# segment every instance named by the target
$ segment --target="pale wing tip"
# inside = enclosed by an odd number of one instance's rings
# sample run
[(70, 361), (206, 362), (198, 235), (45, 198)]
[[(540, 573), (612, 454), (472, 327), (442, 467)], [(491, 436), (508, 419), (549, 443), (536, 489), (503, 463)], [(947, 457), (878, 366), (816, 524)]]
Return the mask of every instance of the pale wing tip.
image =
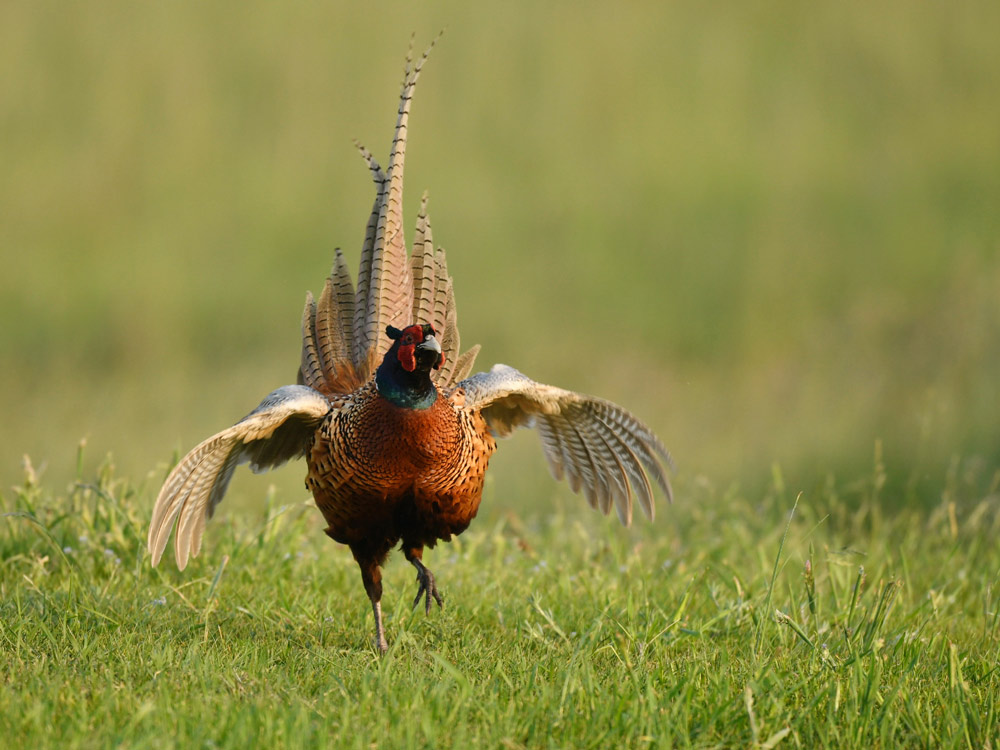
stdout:
[[(177, 550), (175, 550), (175, 557), (178, 570), (182, 571), (186, 568), (188, 561), (187, 556), (181, 556)], [(157, 551), (152, 551), (151, 563), (151, 567), (156, 568), (161, 560), (165, 550), (162, 549)], [(197, 555), (195, 553), (192, 557)]]
[(184, 546), (182, 544), (179, 538), (175, 536), (175, 560), (179, 571), (183, 571), (187, 566), (189, 555), (189, 550)]
[[(151, 556), (152, 567), (156, 567), (162, 557), (169, 534), (169, 529), (164, 535), (164, 500), (161, 490), (161, 494), (157, 499), (150, 522), (147, 538), (147, 548)], [(171, 525), (174, 518), (171, 518)]]
[[(656, 477), (657, 483), (665, 495), (668, 504), (673, 504), (674, 498), (673, 489), (666, 472), (660, 471)], [(676, 472), (676, 467), (668, 452), (665, 456), (667, 467), (671, 472)]]
[[(151, 556), (151, 566), (156, 567), (162, 558), (164, 552), (169, 538), (170, 530), (169, 526), (164, 530), (162, 522), (158, 523), (155, 520), (151, 523), (147, 542), (148, 550)], [(174, 525), (171, 518), (170, 526)]]
[(641, 502), (639, 503), (644, 516), (651, 522), (655, 521), (656, 508), (655, 497), (651, 492), (649, 497)]
[(165, 534), (162, 528), (151, 526), (148, 547), (151, 557), (151, 567), (157, 567), (163, 556), (169, 537), (169, 528)]
[(632, 504), (631, 497), (627, 495), (624, 501), (616, 502), (615, 507), (620, 523), (627, 528), (631, 527), (632, 521)]
[[(151, 558), (151, 567), (156, 568), (162, 559), (167, 545), (168, 537), (160, 539), (151, 540), (148, 545)], [(188, 554), (180, 546), (180, 542), (175, 536), (175, 560), (179, 571), (183, 571), (186, 567), (188, 562)], [(195, 552), (192, 557), (198, 555)], [(153, 532), (151, 528), (151, 537)]]

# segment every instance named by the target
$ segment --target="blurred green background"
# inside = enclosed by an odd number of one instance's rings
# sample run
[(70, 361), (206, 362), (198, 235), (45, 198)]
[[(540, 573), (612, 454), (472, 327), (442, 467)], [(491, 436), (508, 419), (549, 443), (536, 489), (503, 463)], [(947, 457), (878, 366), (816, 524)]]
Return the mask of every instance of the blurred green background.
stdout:
[[(790, 483), (805, 487), (870, 471), (874, 444), (881, 439), (891, 476), (919, 496), (956, 456), (991, 473), (1000, 460), (1000, 3), (845, 2), (745, 4), (709, 2), (366, 2), (8, 2), (0, 6), (0, 351), (0, 486), (18, 482), (25, 452), (57, 482), (73, 477), (77, 443), (86, 437), (88, 467), (111, 451), (121, 472), (157, 484), (172, 456), (243, 416), (270, 390), (295, 379), (304, 292), (318, 292), (338, 244), (355, 264), (374, 190), (350, 139), (357, 138), (387, 160), (404, 57), (412, 31), (419, 49), (448, 27), (421, 78), (411, 120), (405, 211), (410, 228), (423, 189), (429, 189), (436, 241), (449, 251), (465, 344), (481, 342), (480, 368), (504, 361), (543, 381), (601, 395), (630, 407), (657, 430), (679, 461), (678, 485), (766, 482), (777, 463)], [(490, 492), (508, 498), (551, 485), (533, 435), (501, 447)], [(304, 497), (302, 464), (271, 475), (292, 497)], [(268, 481), (242, 476), (232, 491), (247, 502), (259, 500)]]

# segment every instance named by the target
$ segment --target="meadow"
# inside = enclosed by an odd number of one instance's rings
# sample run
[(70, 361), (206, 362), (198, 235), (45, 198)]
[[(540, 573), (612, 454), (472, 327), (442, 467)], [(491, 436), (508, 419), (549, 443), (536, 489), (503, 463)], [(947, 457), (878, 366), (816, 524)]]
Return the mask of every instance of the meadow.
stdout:
[[(412, 570), (399, 556), (387, 566), (385, 607), (390, 651), (381, 658), (371, 645), (371, 615), (350, 551), (329, 542), (310, 503), (279, 505), (273, 494), (257, 513), (213, 524), (210, 550), (181, 573), (168, 564), (151, 570), (144, 542), (150, 489), (115, 478), (107, 466), (59, 498), (29, 473), (3, 509), (0, 638), (6, 667), (0, 694), (0, 731), (28, 747), (227, 748), (248, 747), (577, 747), (992, 747), (1000, 730), (997, 591), (1000, 472), (983, 498), (963, 471), (950, 474), (937, 508), (884, 511), (884, 467), (875, 463), (870, 476), (850, 487), (829, 486), (818, 495), (791, 497), (778, 471), (765, 495), (751, 497), (701, 484), (681, 484), (688, 506), (668, 527), (637, 526), (627, 533), (579, 509), (579, 502), (556, 492), (544, 511), (489, 513), (462, 536), (426, 556), (446, 597), (443, 610), (411, 612)], [(487, 501), (497, 501), (497, 480), (487, 490)]]
[[(733, 7), (726, 3), (402, 3), (224, 3), (9, 2), (0, 8), (0, 441), (1, 730), (37, 747), (228, 747), (263, 739), (275, 746), (788, 746), (995, 746), (1000, 429), (1000, 57), (996, 3), (914, 7), (902, 0)], [(466, 535), (428, 556), (448, 600), (442, 612), (410, 614), (410, 567), (391, 563), (387, 575), (390, 655), (379, 661), (368, 645), (369, 612), (349, 554), (325, 539), (302, 485), (301, 464), (261, 477), (239, 474), (191, 569), (150, 568), (141, 544), (157, 487), (180, 453), (244, 415), (270, 390), (295, 379), (304, 291), (318, 291), (338, 245), (355, 264), (373, 193), (353, 137), (386, 158), (408, 38), (420, 48), (446, 26), (413, 102), (404, 208), (410, 225), (423, 189), (455, 282), (463, 342), (483, 344), (479, 367), (505, 361), (537, 379), (616, 400), (649, 422), (677, 458), (676, 503), (627, 531), (602, 518), (549, 476), (534, 436), (520, 434), (500, 446), (480, 516)]]

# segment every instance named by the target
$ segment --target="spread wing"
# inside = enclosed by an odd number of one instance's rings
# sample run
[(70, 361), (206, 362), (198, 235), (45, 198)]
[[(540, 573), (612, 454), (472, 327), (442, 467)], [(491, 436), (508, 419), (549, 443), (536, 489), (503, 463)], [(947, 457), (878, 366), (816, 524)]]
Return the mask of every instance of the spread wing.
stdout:
[(611, 402), (536, 382), (509, 366), (497, 364), (487, 373), (479, 373), (457, 384), (465, 393), (465, 408), (481, 412), (491, 430), (499, 437), (505, 437), (518, 427), (534, 427), (540, 434), (543, 450), (555, 479), (566, 478), (575, 492), (583, 491), (590, 505), (607, 515), (613, 502), (622, 524), (631, 524), (633, 494), (648, 519), (655, 515), (650, 477), (658, 484), (668, 499), (673, 498), (666, 472), (666, 466), (672, 467), (672, 459), (656, 435), (633, 415)]
[(323, 395), (308, 387), (296, 385), (282, 387), (268, 395), (257, 408), (235, 425), (203, 441), (183, 458), (166, 479), (154, 507), (148, 538), (148, 544), (154, 566), (160, 561), (176, 518), (175, 555), (179, 569), (184, 569), (189, 557), (198, 555), (205, 523), (223, 497), (236, 466), (249, 461), (252, 471), (258, 472), (281, 465), (290, 459), (305, 455), (317, 425), (331, 409), (331, 404)]

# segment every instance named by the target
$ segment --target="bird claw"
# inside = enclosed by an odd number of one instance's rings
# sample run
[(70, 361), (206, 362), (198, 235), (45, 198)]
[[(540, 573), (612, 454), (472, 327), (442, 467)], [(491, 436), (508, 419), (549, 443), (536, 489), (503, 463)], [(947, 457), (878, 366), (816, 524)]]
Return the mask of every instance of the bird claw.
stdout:
[(429, 614), (431, 607), (431, 598), (433, 597), (439, 607), (443, 607), (443, 600), (437, 588), (434, 576), (430, 570), (421, 565), (417, 570), (417, 580), (419, 584), (418, 591), (410, 609), (415, 609), (419, 603), (422, 596), (425, 598), (425, 613)]

